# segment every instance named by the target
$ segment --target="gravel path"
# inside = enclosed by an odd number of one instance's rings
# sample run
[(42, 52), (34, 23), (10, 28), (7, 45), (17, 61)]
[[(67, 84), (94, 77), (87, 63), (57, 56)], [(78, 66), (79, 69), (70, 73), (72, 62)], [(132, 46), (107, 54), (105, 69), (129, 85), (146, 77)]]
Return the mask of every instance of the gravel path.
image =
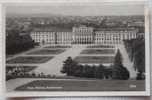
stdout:
[(80, 52), (86, 48), (85, 46), (77, 45), (73, 45), (72, 47), (68, 49), (64, 52), (58, 55), (57, 55), (51, 60), (46, 63), (40, 65), (40, 67), (39, 67), (33, 71), (37, 73), (38, 73), (42, 72), (46, 74), (56, 75), (61, 76), (65, 75), (60, 72), (63, 65), (63, 60), (64, 62), (66, 58), (70, 56), (70, 57), (74, 58), (80, 54)]
[(135, 79), (136, 77), (136, 73), (137, 73), (133, 67), (133, 62), (130, 61), (129, 57), (124, 45), (119, 45), (116, 47), (118, 47), (122, 55), (123, 59), (123, 63), (126, 68), (127, 68), (130, 73), (130, 77), (131, 79)]

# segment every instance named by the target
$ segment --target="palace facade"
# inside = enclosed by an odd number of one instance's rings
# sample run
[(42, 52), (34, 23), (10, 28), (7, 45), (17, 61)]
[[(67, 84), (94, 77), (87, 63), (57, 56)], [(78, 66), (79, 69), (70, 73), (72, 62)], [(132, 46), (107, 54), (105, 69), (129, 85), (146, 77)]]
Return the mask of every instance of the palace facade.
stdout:
[(127, 39), (128, 40), (137, 38), (137, 36), (138, 30), (134, 28), (107, 28), (95, 29), (92, 27), (87, 27), (83, 25), (76, 27), (74, 27), (70, 30), (64, 30), (56, 29), (58, 30), (46, 29), (36, 29), (31, 32), (31, 36), (34, 41), (43, 44), (50, 44), (54, 45), (59, 44), (63, 45), (80, 44), (121, 44), (123, 40)]

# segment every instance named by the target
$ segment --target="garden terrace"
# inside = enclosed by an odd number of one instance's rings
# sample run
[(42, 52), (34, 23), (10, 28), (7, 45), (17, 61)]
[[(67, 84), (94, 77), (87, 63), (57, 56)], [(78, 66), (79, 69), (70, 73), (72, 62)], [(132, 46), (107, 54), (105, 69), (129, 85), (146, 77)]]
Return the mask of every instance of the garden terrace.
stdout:
[(43, 49), (35, 51), (34, 51), (26, 54), (31, 55), (45, 55), (54, 54), (56, 54), (54, 55), (59, 54), (65, 51), (65, 49)]
[[(85, 79), (81, 80), (73, 80), (75, 79), (68, 80), (64, 80), (60, 79), (62, 80), (36, 80), (21, 86), (16, 88), (15, 90), (20, 91), (144, 91), (145, 87), (145, 82), (142, 80), (94, 80), (96, 79), (89, 80)], [(134, 88), (130, 88), (129, 84), (133, 84), (137, 86)], [(50, 88), (53, 87), (55, 88)]]
[(80, 53), (83, 54), (114, 54), (115, 52), (115, 50), (113, 49), (88, 49), (84, 50)]
[(86, 63), (90, 64), (88, 63), (97, 64), (102, 64), (109, 63), (113, 63), (114, 59), (114, 56), (79, 56), (74, 59), (74, 60), (78, 62), (79, 63), (85, 63), (88, 64)]
[(17, 57), (13, 59), (6, 61), (7, 64), (14, 64), (18, 63), (27, 64), (40, 63), (44, 63), (52, 59), (54, 57), (52, 56), (48, 56), (50, 57), (46, 56), (48, 57), (44, 56), (46, 57), (42, 56), (35, 56), (37, 57), (33, 56), (19, 56), (21, 57)]

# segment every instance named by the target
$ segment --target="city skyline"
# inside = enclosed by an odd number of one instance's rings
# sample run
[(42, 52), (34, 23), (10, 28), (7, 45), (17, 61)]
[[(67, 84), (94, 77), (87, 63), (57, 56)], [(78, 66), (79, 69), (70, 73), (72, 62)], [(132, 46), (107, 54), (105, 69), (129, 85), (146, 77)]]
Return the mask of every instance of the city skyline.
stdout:
[(66, 3), (64, 4), (47, 4), (42, 5), (34, 4), (28, 5), (24, 4), (20, 5), (19, 4), (11, 5), (7, 5), (6, 8), (6, 16), (31, 16), (48, 15), (49, 16), (53, 15), (70, 16), (119, 16), (140, 15), (144, 15), (144, 6), (143, 4), (139, 4), (135, 6), (135, 4), (125, 4), (121, 5), (121, 6), (117, 4), (117, 5), (99, 4), (96, 3), (92, 4), (88, 3), (84, 4), (71, 4)]

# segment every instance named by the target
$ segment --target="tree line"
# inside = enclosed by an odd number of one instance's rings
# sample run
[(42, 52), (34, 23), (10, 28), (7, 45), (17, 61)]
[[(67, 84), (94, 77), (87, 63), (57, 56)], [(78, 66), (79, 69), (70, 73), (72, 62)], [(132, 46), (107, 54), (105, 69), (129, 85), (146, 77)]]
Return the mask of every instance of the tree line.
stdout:
[(125, 40), (124, 41), (125, 46), (127, 51), (129, 55), (130, 60), (134, 63), (134, 67), (137, 72), (138, 72), (137, 75), (137, 79), (144, 79), (145, 77), (144, 72), (145, 74), (145, 39), (142, 37), (138, 37), (137, 39)]
[(27, 31), (24, 30), (24, 28), (17, 25), (14, 25), (15, 27), (6, 28), (6, 54), (15, 54), (29, 49), (34, 47), (34, 42), (30, 36), (31, 35), (26, 33), (30, 31), (29, 30)]

